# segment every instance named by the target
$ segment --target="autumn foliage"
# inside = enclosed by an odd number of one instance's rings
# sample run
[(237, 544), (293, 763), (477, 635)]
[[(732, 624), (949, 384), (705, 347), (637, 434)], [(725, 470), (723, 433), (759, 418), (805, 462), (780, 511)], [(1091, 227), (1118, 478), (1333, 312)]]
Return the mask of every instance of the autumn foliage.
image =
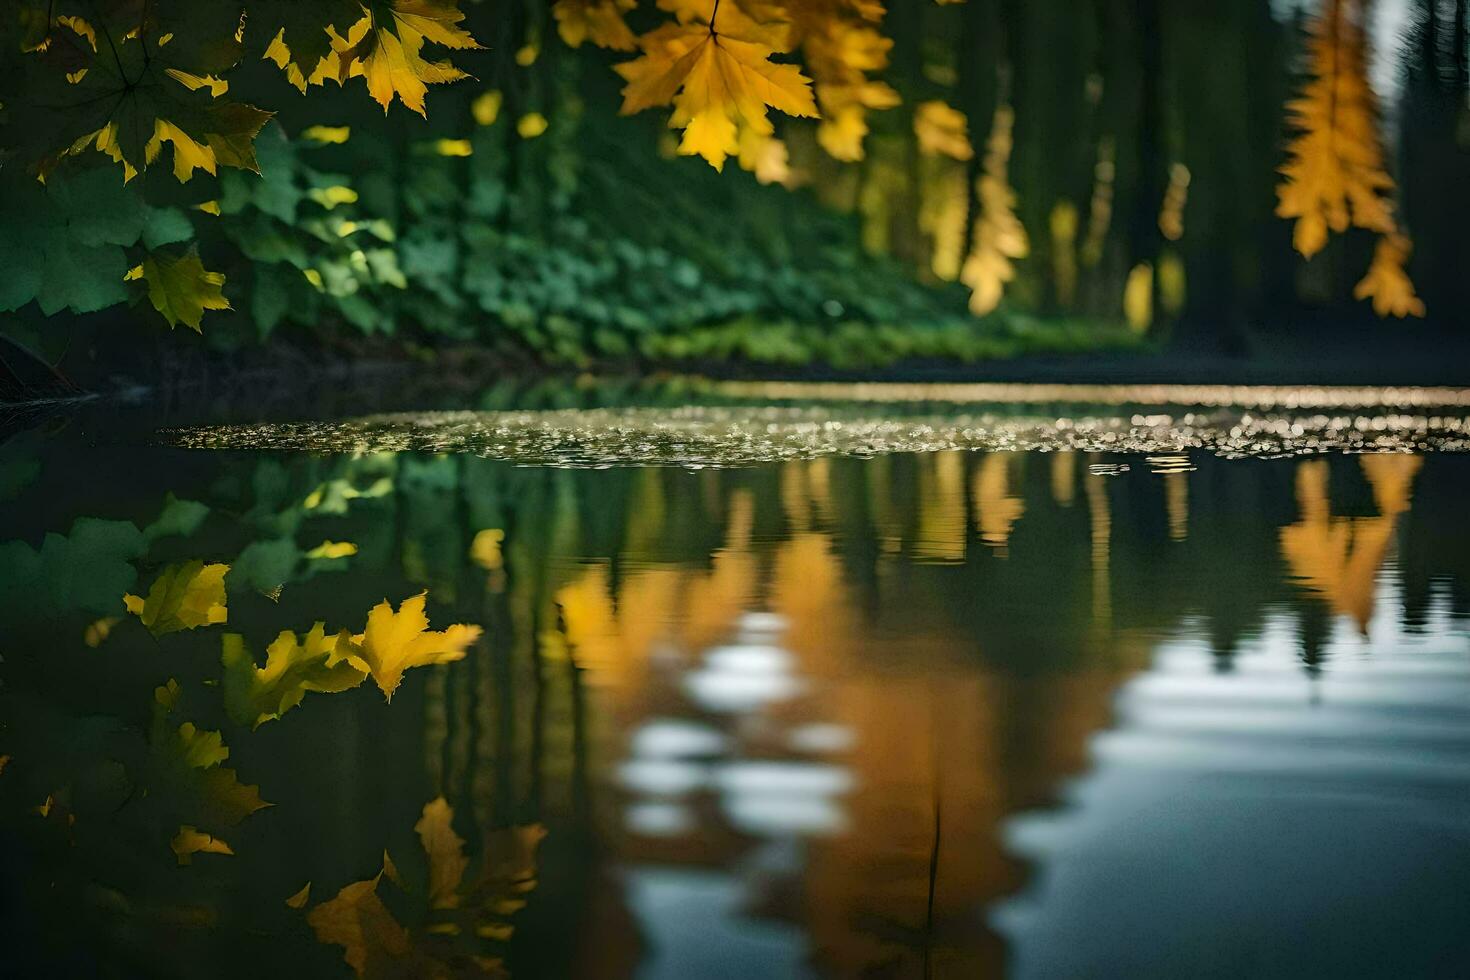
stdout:
[[(11, 200), (0, 204), (0, 222), (39, 229), (39, 247), (25, 252), (0, 242), (0, 257), (16, 270), (0, 290), (0, 312), (36, 303), (44, 314), (91, 311), (145, 298), (169, 325), (201, 330), (207, 312), (232, 308), (223, 273), (207, 267), (187, 223), (200, 217), (152, 213), (153, 203), (134, 203), (128, 219), (95, 227), (71, 203), (97, 191), (92, 174), (108, 167), (119, 185), (158, 169), (182, 185), (233, 170), (260, 176), (262, 135), (275, 114), (249, 82), (265, 62), (302, 94), (329, 86), (362, 91), (386, 113), (396, 103), (427, 120), (430, 89), (455, 81), (478, 87), (472, 117), (481, 127), (495, 123), (504, 95), (466, 62), (491, 42), (455, 0), (13, 0), (0, 15), (0, 40), (7, 60), (0, 75), (0, 153)], [(612, 54), (623, 114), (664, 112), (679, 155), (698, 156), (720, 171), (730, 159), (765, 183), (797, 184), (793, 133), (841, 164), (868, 159), (875, 113), (899, 106), (901, 92), (883, 78), (894, 53), (882, 0), (554, 0), (545, 28), (569, 47), (599, 46)], [(1294, 245), (1310, 259), (1332, 234), (1359, 227), (1380, 236), (1370, 267), (1355, 289), (1381, 315), (1424, 315), (1404, 267), (1412, 247), (1395, 214), (1394, 182), (1385, 165), (1375, 101), (1365, 74), (1364, 0), (1325, 0), (1310, 29), (1310, 81), (1286, 109), (1296, 133), (1280, 186), (1278, 214), (1295, 221)], [(904, 128), (918, 156), (937, 161), (942, 200), (916, 204), (924, 232), (942, 241), (944, 254), (930, 264), (935, 277), (964, 283), (977, 316), (996, 311), (1043, 228), (1030, 227), (1007, 174), (1013, 128), (1026, 126), (1025, 105), (1013, 108), (1003, 96), (981, 107), (943, 98), (915, 97)], [(1052, 264), (1069, 283), (1056, 287), (1069, 300), (1075, 291), (1076, 204), (1047, 202), (1068, 234)], [(1161, 228), (1172, 243), (1184, 234), (1185, 197), (1173, 181), (1159, 207)], [(1107, 232), (1106, 216), (1098, 220), (1099, 181), (1082, 253), (1085, 266)], [(542, 136), (551, 123), (533, 110), (514, 119), (514, 132), (524, 141)], [(441, 156), (469, 156), (469, 140), (443, 137), (433, 145)], [(355, 191), (333, 185), (311, 189), (329, 209)], [(864, 194), (884, 195), (882, 165), (863, 175)], [(347, 130), (315, 125), (321, 145), (346, 141)], [(514, 60), (528, 66), (544, 39), (538, 30)], [(978, 113), (991, 122), (984, 147), (972, 143)], [(219, 215), (218, 199), (192, 204), (198, 213)], [(314, 268), (304, 270), (313, 287), (329, 289)], [(1110, 139), (1097, 138), (1100, 167)]]

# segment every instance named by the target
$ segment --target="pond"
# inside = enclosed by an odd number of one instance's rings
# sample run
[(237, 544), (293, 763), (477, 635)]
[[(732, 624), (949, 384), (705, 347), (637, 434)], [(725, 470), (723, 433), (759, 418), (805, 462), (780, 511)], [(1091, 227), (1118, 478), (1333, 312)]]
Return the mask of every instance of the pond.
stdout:
[(570, 386), (425, 400), (432, 411), (350, 417), (272, 410), (272, 423), (104, 405), (12, 427), (0, 451), (0, 846), (6, 975), (373, 977), (1466, 977), (1470, 964), (1470, 391), (1456, 390), (685, 385)]

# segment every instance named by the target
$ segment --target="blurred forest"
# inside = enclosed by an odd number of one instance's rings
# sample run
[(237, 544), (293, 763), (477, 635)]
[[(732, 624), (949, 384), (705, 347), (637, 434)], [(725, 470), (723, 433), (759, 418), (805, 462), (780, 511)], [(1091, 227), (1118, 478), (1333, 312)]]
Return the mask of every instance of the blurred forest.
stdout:
[[(773, 4), (610, 0), (374, 0), (386, 10), (434, 9), (455, 59), (427, 69), (471, 76), (431, 90), (426, 117), (345, 84), (316, 87), (250, 29), (258, 2), (239, 23), (227, 84), (186, 64), (192, 95), (218, 100), (227, 87), (276, 111), (255, 110), (243, 166), (181, 170), (184, 148), (123, 186), (114, 162), (133, 163), (103, 129), (48, 157), (26, 153), (40, 97), (32, 61), (55, 55), (63, 33), (98, 66), (107, 55), (90, 22), (26, 0), (20, 12), (46, 7), (45, 38), (7, 21), (4, 57), (22, 57), (0, 92), (0, 258), (12, 272), (0, 290), (0, 355), (22, 381), (49, 366), (84, 377), (143, 370), (166, 350), (232, 352), (264, 344), (357, 357), (455, 346), (558, 365), (711, 363), (864, 367), (918, 359), (961, 360), (1171, 344), (1207, 350), (1241, 350), (1252, 332), (1285, 333), (1412, 314), (1446, 325), (1470, 306), (1456, 242), (1470, 216), (1470, 62), (1465, 0), (1411, 0), (1408, 32), (1395, 51), (1373, 51), (1373, 0), (1330, 0), (1293, 6), (1259, 0), (1187, 6), (1150, 0), (912, 2), (805, 1), (787, 5), (793, 24), (814, 19), (788, 54), (762, 33), (777, 72), (798, 63), (815, 84), (760, 127), (741, 121), (735, 166), (711, 169), (727, 152), (698, 147), (686, 110), (632, 114), (636, 46), (648, 63), (661, 30), (707, 27)], [(1286, 188), (1314, 165), (1310, 138), (1360, 140), (1363, 196), (1343, 185), (1339, 215), (1325, 200), (1292, 212)], [(1311, 82), (1335, 112), (1349, 90), (1362, 117), (1314, 123)], [(1375, 98), (1365, 79), (1388, 56), (1396, 86)], [(148, 303), (204, 339), (168, 334)], [(135, 5), (87, 0), (95, 20)], [(157, 128), (147, 159), (172, 135)]]

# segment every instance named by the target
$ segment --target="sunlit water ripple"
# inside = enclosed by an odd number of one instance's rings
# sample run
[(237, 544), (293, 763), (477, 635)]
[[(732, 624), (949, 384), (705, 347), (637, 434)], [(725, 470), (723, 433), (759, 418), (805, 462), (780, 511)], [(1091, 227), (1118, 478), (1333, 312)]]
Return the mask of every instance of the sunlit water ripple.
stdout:
[[(1225, 458), (1295, 456), (1323, 452), (1463, 452), (1470, 448), (1470, 392), (1453, 389), (1250, 389), (1180, 387), (950, 386), (874, 386), (769, 385), (721, 388), (725, 393), (834, 399), (826, 404), (595, 408), (539, 411), (437, 412), (374, 415), (346, 421), (214, 426), (164, 430), (164, 441), (187, 448), (331, 452), (421, 451), (466, 453), (520, 463), (573, 467), (630, 465), (736, 466), (796, 459), (952, 450), (1077, 451), (1157, 455), (1190, 451), (1210, 452)], [(1029, 407), (1025, 410), (968, 407), (1003, 395)], [(1057, 411), (1040, 413), (1041, 402)]]

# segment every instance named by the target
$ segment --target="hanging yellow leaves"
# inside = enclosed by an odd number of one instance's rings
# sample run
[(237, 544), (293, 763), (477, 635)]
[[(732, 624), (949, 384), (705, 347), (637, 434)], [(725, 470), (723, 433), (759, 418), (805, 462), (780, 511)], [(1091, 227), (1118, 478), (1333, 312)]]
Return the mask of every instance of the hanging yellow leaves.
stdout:
[[(173, 171), (178, 180), (187, 182), (198, 168), (214, 175), (220, 165), (258, 171), (252, 142), (273, 113), (223, 99), (229, 84), (219, 76), (239, 63), (240, 45), (227, 41), (240, 17), (237, 9), (232, 17), (227, 5), (200, 5), (199, 11), (149, 9), (145, 4), (136, 29), (125, 33), (105, 32), (106, 44), (96, 45), (98, 34), (91, 24), (76, 17), (58, 17), (46, 44), (17, 69), (26, 76), (26, 92), (40, 93), (34, 98), (8, 102), (7, 148), (45, 176), (64, 158), (95, 148), (121, 166), (126, 181), (157, 161), (166, 142), (173, 145)], [(54, 43), (62, 28), (84, 39), (86, 44)], [(169, 28), (176, 26), (191, 36), (183, 39)], [(58, 85), (53, 77), (59, 71), (66, 79)]]
[(205, 269), (195, 247), (180, 254), (162, 251), (150, 253), (136, 272), (136, 278), (146, 280), (149, 300), (174, 329), (181, 323), (202, 334), (202, 320), (205, 310), (231, 310), (230, 302), (223, 296), (224, 274)]
[(862, 159), (868, 130), (867, 111), (892, 108), (900, 103), (899, 93), (890, 86), (869, 76), (887, 67), (893, 42), (877, 30), (885, 12), (881, 0), (807, 0), (792, 4), (788, 11), (792, 23), (793, 43), (800, 46), (803, 59), (815, 81), (815, 92), (823, 115), (818, 130), (818, 142), (833, 159), (852, 162)]
[(1355, 287), (1354, 296), (1358, 299), (1371, 299), (1374, 311), (1380, 317), (1393, 316), (1401, 318), (1408, 316), (1424, 317), (1426, 311), (1425, 304), (1416, 294), (1413, 284), (1405, 270), (1405, 264), (1412, 248), (1411, 242), (1406, 235), (1394, 233), (1380, 237), (1376, 243), (1374, 255), (1367, 274)]
[(1325, 247), (1330, 232), (1341, 233), (1353, 226), (1383, 235), (1368, 274), (1357, 286), (1355, 297), (1372, 300), (1379, 315), (1423, 315), (1424, 310), (1403, 267), (1409, 251), (1408, 239), (1397, 228), (1392, 195), (1396, 184), (1387, 172), (1377, 127), (1377, 104), (1366, 74), (1365, 21), (1368, 9), (1362, 0), (1325, 0), (1320, 13), (1310, 21), (1308, 49), (1312, 79), (1300, 96), (1287, 104), (1289, 122), (1300, 131), (1289, 147), (1289, 159), (1281, 170), (1284, 179), (1278, 188), (1277, 216), (1295, 219), (1293, 245), (1308, 259)]
[(452, 662), (464, 658), (467, 648), (481, 636), (481, 627), (459, 624), (437, 632), (428, 630), (429, 622), (425, 613), (426, 592), (403, 601), (396, 613), (386, 599), (370, 611), (364, 632), (349, 638), (343, 648), (347, 660), (362, 671), (369, 673), (390, 702), (406, 670), (413, 667)]
[(227, 614), (224, 580), (231, 567), (226, 564), (207, 564), (198, 560), (166, 567), (150, 588), (146, 599), (132, 594), (124, 595), (123, 600), (128, 612), (139, 617), (144, 625), (156, 636), (226, 622)]
[(959, 161), (971, 160), (974, 152), (968, 136), (967, 118), (964, 114), (941, 100), (930, 100), (915, 107), (913, 125), (920, 152), (930, 156), (946, 156)]
[(552, 9), (562, 41), (575, 49), (587, 40), (600, 47), (621, 51), (633, 51), (637, 45), (636, 38), (624, 20), (625, 13), (636, 8), (636, 0), (557, 0)]
[(427, 61), (421, 53), (426, 41), (454, 50), (468, 50), (481, 48), (472, 36), (459, 25), (465, 16), (457, 7), (457, 0), (372, 0), (365, 7), (365, 16), (344, 37), (339, 35), (333, 39), (333, 56), (326, 61), (329, 70), (335, 68), (338, 83), (353, 77), (363, 77), (373, 98), (387, 111), (395, 97), (421, 116), (426, 116), (425, 98), (429, 84), (442, 84), (466, 78), (468, 74), (446, 61)]
[(971, 251), (961, 270), (960, 280), (971, 289), (970, 310), (980, 316), (995, 310), (1003, 295), (1005, 287), (1015, 276), (1014, 260), (1025, 257), (1029, 251), (1029, 240), (1025, 229), (1015, 213), (1016, 196), (1008, 181), (1008, 166), (1013, 143), (1014, 112), (1009, 105), (999, 105), (996, 110), (981, 174), (976, 183), (979, 211), (973, 230)]
[(677, 152), (686, 155), (700, 155), (719, 170), (729, 156), (740, 153), (740, 132), (747, 129), (759, 136), (771, 136), (775, 130), (768, 116), (769, 107), (793, 116), (817, 116), (810, 80), (794, 65), (771, 62), (772, 55), (788, 50), (784, 22), (759, 20), (745, 12), (736, 0), (729, 0), (722, 6), (713, 0), (660, 0), (661, 8), (675, 12), (676, 19), (637, 39), (642, 56), (616, 67), (626, 81), (622, 111), (626, 115), (669, 103), (675, 108), (669, 126), (685, 130)]

